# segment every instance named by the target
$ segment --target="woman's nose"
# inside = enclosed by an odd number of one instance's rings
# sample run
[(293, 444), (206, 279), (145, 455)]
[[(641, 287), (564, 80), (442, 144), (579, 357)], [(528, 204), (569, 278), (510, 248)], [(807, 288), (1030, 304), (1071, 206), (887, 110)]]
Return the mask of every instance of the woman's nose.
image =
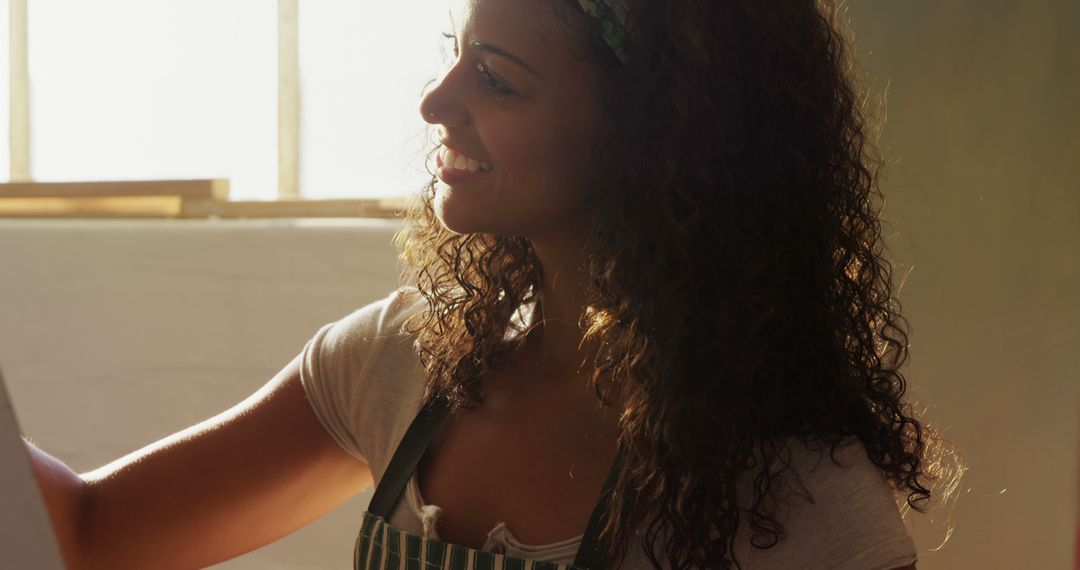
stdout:
[(431, 124), (440, 124), (457, 127), (465, 126), (468, 122), (468, 114), (462, 101), (461, 94), (454, 84), (456, 80), (455, 67), (448, 70), (441, 79), (435, 81), (426, 88), (420, 103), (419, 110), (423, 120)]

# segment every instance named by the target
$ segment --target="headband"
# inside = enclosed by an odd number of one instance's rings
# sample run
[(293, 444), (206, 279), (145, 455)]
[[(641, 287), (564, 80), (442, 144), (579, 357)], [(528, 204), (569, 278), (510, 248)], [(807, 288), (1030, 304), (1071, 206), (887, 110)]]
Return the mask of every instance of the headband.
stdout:
[(601, 34), (605, 42), (625, 66), (627, 62), (627, 55), (625, 49), (626, 32), (625, 28), (626, 16), (626, 7), (625, 0), (578, 0), (581, 9), (596, 20), (600, 26)]

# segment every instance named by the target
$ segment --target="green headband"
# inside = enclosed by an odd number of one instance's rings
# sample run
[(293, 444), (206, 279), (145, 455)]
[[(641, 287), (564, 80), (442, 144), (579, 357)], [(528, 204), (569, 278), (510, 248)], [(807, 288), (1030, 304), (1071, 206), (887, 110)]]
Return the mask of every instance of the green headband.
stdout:
[(625, 28), (626, 14), (625, 0), (577, 0), (583, 11), (598, 21), (603, 39), (623, 64), (627, 65), (627, 57), (625, 49), (626, 32)]

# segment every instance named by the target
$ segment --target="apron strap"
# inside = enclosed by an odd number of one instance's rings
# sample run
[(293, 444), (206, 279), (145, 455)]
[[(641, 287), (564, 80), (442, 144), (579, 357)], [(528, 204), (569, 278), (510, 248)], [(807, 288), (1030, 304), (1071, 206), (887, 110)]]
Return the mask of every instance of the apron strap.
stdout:
[(367, 511), (389, 520), (391, 512), (403, 493), (408, 481), (434, 436), (438, 428), (447, 414), (449, 408), (445, 399), (437, 398), (423, 407), (419, 412), (404, 435), (373, 495)]
[(620, 446), (608, 476), (586, 528), (585, 532), (574, 562), (575, 567), (592, 570), (603, 570), (608, 568), (610, 563), (599, 541), (598, 536), (606, 523), (611, 494), (620, 469), (623, 456), (623, 450)]
[[(388, 520), (393, 509), (402, 496), (408, 482), (449, 410), (448, 402), (442, 398), (438, 398), (423, 406), (404, 435), (374, 493), (367, 510), (372, 513)], [(618, 474), (623, 452), (620, 448), (605, 484), (588, 523), (574, 563), (574, 567), (591, 570), (604, 570), (610, 565), (597, 538), (605, 523), (611, 492)]]

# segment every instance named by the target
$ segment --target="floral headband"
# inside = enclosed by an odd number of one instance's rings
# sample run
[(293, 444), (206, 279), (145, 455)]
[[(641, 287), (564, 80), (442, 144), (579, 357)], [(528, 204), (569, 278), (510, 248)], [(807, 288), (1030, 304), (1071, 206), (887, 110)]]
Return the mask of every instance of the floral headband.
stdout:
[(626, 7), (625, 0), (577, 0), (583, 11), (598, 21), (603, 39), (623, 64), (627, 65), (627, 56), (625, 48), (626, 31), (625, 27), (626, 17)]

